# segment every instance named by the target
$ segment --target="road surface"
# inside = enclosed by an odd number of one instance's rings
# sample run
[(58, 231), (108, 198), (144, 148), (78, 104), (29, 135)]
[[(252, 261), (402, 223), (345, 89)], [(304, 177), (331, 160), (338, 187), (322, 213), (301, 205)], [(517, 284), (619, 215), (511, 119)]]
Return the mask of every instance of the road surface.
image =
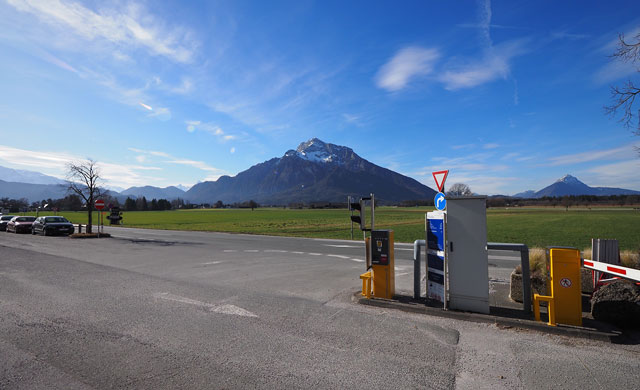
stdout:
[[(502, 329), (490, 324), (467, 322), (358, 305), (353, 298), (360, 286), (359, 274), (364, 271), (364, 251), (361, 243), (339, 241), (195, 232), (108, 228), (114, 239), (88, 240), (0, 233), (0, 388), (48, 389), (155, 388), (435, 388), (439, 389), (496, 388), (633, 388), (640, 382), (639, 345), (620, 345), (512, 329)], [(396, 246), (397, 291), (413, 295), (412, 246)], [(501, 281), (518, 261), (515, 254), (490, 258), (492, 280)]]

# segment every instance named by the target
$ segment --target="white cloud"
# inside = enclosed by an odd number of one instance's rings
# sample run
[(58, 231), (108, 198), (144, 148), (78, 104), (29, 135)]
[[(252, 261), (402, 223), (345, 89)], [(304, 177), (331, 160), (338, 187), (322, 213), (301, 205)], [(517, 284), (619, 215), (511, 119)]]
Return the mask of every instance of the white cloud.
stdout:
[[(26, 150), (0, 145), (0, 160), (7, 162), (2, 164), (16, 167), (23, 169), (37, 170), (39, 172), (63, 179), (66, 179), (67, 168), (67, 164), (74, 161), (76, 162), (85, 160), (84, 158), (71, 154), (56, 152), (47, 152)], [(155, 182), (161, 179), (141, 175), (136, 171), (155, 170), (159, 170), (161, 168), (145, 166), (135, 166), (102, 162), (98, 161), (98, 166), (101, 176), (105, 180), (105, 184), (128, 187), (143, 183), (147, 184)]]
[(166, 163), (173, 164), (190, 166), (204, 171), (211, 172), (215, 172), (221, 174), (219, 175), (226, 173), (222, 169), (216, 168), (209, 165), (204, 162), (176, 157), (164, 152), (159, 151), (145, 150), (130, 147), (128, 149), (134, 152), (149, 155), (160, 157), (164, 158), (163, 162)]
[(601, 160), (618, 160), (627, 159), (636, 155), (632, 145), (627, 145), (620, 147), (611, 149), (596, 151), (590, 151), (548, 158), (549, 163), (544, 165), (554, 166), (563, 165), (578, 164), (586, 162)]
[(640, 177), (638, 173), (640, 170), (640, 159), (635, 158), (615, 163), (602, 165), (589, 169), (585, 179), (593, 186), (601, 186), (622, 188), (640, 190)]
[(403, 89), (411, 79), (414, 79), (419, 76), (424, 76), (430, 74), (433, 70), (434, 65), (440, 56), (438, 50), (418, 47), (407, 47), (397, 52), (379, 71), (376, 77), (376, 85), (380, 88), (390, 91), (397, 91)]
[(483, 145), (483, 149), (494, 149), (500, 147), (500, 145), (496, 143), (487, 143)]
[(197, 130), (206, 132), (216, 137), (222, 141), (227, 141), (232, 140), (238, 138), (234, 135), (226, 134), (219, 126), (208, 123), (204, 123), (200, 121), (189, 120), (185, 122), (187, 125), (187, 131), (191, 133), (195, 132)]
[(136, 5), (128, 5), (124, 10), (119, 10), (102, 8), (98, 11), (94, 11), (77, 2), (57, 0), (8, 0), (9, 4), (21, 11), (33, 14), (43, 21), (60, 29), (74, 32), (77, 37), (90, 41), (103, 41), (123, 47), (142, 47), (148, 50), (151, 54), (163, 56), (179, 62), (191, 62), (193, 55), (192, 44), (187, 44), (190, 40), (190, 32), (180, 29), (169, 31), (147, 11)]
[(139, 161), (137, 162), (141, 163), (145, 162), (146, 158), (147, 157), (143, 155), (139, 155), (135, 157), (136, 161)]
[(451, 62), (447, 66), (448, 69), (439, 76), (439, 80), (444, 84), (446, 89), (451, 90), (455, 90), (475, 87), (495, 80), (499, 78), (506, 79), (510, 73), (510, 67), (509, 62), (512, 58), (525, 53), (526, 40), (513, 40), (497, 45), (486, 50), (483, 57), (477, 61), (466, 62), (463, 60), (457, 59)]

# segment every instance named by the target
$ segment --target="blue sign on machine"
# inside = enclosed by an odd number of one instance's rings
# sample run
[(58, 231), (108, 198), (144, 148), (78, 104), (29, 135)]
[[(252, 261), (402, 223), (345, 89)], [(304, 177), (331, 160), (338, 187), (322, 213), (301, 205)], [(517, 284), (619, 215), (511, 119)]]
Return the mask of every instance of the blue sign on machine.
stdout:
[(427, 213), (426, 230), (427, 278), (427, 297), (445, 303), (445, 298), (445, 236), (445, 212), (439, 211)]
[(438, 192), (435, 197), (434, 199), (434, 203), (437, 210), (441, 210), (439, 211), (445, 210), (446, 206), (446, 201), (445, 196), (442, 192)]

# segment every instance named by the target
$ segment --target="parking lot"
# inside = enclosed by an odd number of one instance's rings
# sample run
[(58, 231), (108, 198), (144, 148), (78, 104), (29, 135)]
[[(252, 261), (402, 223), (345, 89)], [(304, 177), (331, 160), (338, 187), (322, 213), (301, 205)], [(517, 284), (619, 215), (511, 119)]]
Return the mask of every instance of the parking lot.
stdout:
[[(0, 233), (0, 388), (236, 388), (240, 387), (403, 388), (633, 388), (640, 380), (638, 366), (640, 347), (634, 344), (619, 345), (515, 329), (500, 329), (496, 325), (439, 318), (359, 305), (352, 299), (360, 286), (359, 274), (364, 271), (364, 252), (361, 242), (115, 228), (106, 229), (114, 238), (91, 240)], [(397, 246), (398, 291), (411, 294), (411, 247)]]

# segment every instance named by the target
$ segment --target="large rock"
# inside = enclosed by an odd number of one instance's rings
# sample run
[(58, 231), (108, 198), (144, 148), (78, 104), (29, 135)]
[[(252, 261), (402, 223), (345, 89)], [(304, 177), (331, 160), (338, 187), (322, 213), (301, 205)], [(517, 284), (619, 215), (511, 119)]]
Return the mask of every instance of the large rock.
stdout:
[[(522, 274), (517, 272), (515, 270), (511, 273), (510, 282), (510, 298), (515, 301), (522, 303), (523, 301), (523, 287)], [(531, 294), (531, 302), (533, 302), (533, 294), (545, 295), (547, 294), (546, 277), (539, 275), (530, 275)]]
[(620, 326), (637, 328), (640, 327), (640, 286), (625, 280), (617, 280), (598, 289), (594, 294), (592, 298), (592, 315), (594, 319), (613, 323)]

